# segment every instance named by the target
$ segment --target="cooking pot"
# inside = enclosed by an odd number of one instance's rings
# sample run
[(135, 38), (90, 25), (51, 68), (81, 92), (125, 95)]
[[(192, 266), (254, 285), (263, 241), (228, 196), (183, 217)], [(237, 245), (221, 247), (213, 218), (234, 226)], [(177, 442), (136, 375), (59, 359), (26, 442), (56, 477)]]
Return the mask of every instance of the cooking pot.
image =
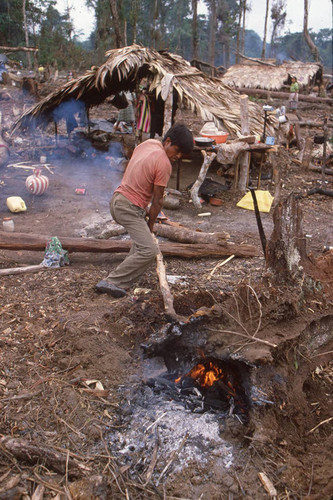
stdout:
[(213, 145), (214, 141), (212, 138), (204, 137), (195, 137), (194, 139), (196, 146), (201, 147), (209, 147)]

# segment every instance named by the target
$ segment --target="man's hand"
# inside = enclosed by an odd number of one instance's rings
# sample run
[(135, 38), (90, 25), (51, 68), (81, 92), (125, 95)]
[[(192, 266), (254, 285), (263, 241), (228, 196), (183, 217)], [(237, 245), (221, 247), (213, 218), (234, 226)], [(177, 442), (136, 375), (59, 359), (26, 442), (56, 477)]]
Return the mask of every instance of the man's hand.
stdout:
[(162, 208), (163, 202), (164, 187), (162, 186), (154, 185), (153, 195), (151, 203), (151, 206), (148, 215), (148, 225), (151, 232), (153, 232), (153, 227), (157, 217)]

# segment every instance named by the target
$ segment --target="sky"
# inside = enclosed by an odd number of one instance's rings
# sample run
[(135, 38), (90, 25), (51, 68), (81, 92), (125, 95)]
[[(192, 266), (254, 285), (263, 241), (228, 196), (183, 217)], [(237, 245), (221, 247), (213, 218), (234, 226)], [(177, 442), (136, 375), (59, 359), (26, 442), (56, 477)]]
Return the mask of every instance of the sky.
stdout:
[[(85, 5), (85, 0), (57, 0), (57, 8), (62, 14), (68, 5), (71, 9), (71, 17), (73, 21), (75, 29), (81, 40), (86, 39), (94, 27), (94, 13), (92, 9), (88, 9)], [(332, 8), (331, 0), (309, 0), (309, 10), (308, 29), (312, 28), (315, 32), (325, 28), (332, 28)], [(287, 20), (284, 32), (299, 32), (303, 30), (304, 0), (287, 0)], [(263, 38), (265, 10), (266, 8), (266, 0), (247, 0), (251, 6), (251, 11), (247, 15), (246, 28), (254, 30)], [(268, 28), (268, 39), (270, 36), (270, 32), (271, 25), (269, 21)], [(198, 12), (204, 12), (203, 7)], [(270, 0), (271, 7), (273, 0)]]

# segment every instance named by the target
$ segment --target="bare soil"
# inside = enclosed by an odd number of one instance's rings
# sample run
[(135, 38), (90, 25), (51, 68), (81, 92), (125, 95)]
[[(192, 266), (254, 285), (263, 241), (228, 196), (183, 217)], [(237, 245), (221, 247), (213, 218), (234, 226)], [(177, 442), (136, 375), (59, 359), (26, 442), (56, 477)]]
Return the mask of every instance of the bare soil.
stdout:
[[(192, 206), (186, 188), (196, 179), (202, 159), (198, 151), (180, 170), (181, 207), (177, 210), (163, 210), (170, 219), (192, 229), (208, 232), (227, 231), (232, 242), (254, 244), (260, 256), (247, 259), (234, 258), (221, 267), (215, 267), (224, 260), (166, 258), (168, 275), (182, 276), (183, 281), (171, 285), (176, 312), (187, 317), (202, 307), (215, 307), (218, 312), (186, 327), (181, 335), (151, 356), (145, 348), (168, 323), (154, 266), (144, 274), (126, 297), (118, 300), (96, 293), (93, 286), (124, 258), (123, 254), (71, 253), (69, 266), (27, 274), (1, 276), (0, 289), (0, 498), (145, 499), (206, 499), (269, 498), (269, 494), (257, 475), (264, 472), (276, 489), (277, 499), (332, 499), (333, 490), (332, 443), (333, 324), (333, 253), (322, 251), (332, 224), (332, 197), (318, 195), (304, 196), (311, 187), (320, 186), (320, 173), (302, 171), (296, 161), (299, 151), (281, 147), (279, 154), (283, 176), (282, 199), (292, 192), (300, 196), (308, 253), (313, 264), (311, 275), (305, 275), (305, 284), (288, 285), (270, 280), (263, 256), (254, 212), (235, 207), (241, 196), (229, 190), (221, 192), (222, 206), (203, 205), (199, 211)], [(25, 189), (25, 180), (32, 170), (7, 165), (0, 169), (0, 218), (13, 216), (15, 232), (45, 234), (51, 236), (97, 237), (112, 223), (107, 204), (124, 170), (109, 159), (113, 152), (102, 141), (97, 149), (78, 132), (69, 140), (61, 129), (57, 145), (50, 129), (43, 136), (18, 133), (10, 139), (10, 164), (38, 165), (41, 153), (46, 154), (48, 170), (42, 166), (43, 173), (49, 177), (50, 186), (43, 196), (33, 196)], [(241, 362), (247, 367), (250, 404), (248, 423), (241, 423), (236, 417), (209, 413), (205, 418), (157, 400), (145, 382), (172, 363), (179, 367), (197, 363), (204, 356)], [(43, 260), (44, 252), (0, 250), (0, 269), (37, 264)], [(8, 127), (14, 119), (13, 108), (25, 105), (18, 89), (7, 89), (11, 98), (1, 102), (4, 124)], [(6, 205), (7, 196), (22, 196), (28, 211), (10, 215)], [(10, 437), (19, 448), (23, 441), (37, 446), (41, 454), (21, 454), (5, 445)], [(92, 111), (91, 120), (110, 119), (117, 113), (106, 104)], [(329, 110), (300, 106), (300, 116), (313, 120)], [(208, 177), (229, 184), (233, 173), (220, 177), (217, 163), (210, 168)], [(267, 238), (273, 227), (272, 212), (261, 214)], [(133, 142), (132, 135), (116, 135), (128, 152)], [(257, 183), (258, 167), (254, 165), (249, 176), (253, 186)], [(200, 123), (195, 118), (183, 115), (197, 133)], [(275, 190), (269, 179), (261, 181), (261, 189)], [(175, 166), (169, 187), (177, 188), (177, 170)], [(60, 465), (45, 452), (60, 453)], [(325, 188), (333, 190), (332, 176), (327, 176)], [(271, 164), (267, 158), (263, 174), (271, 174)], [(204, 434), (197, 446), (193, 432)], [(75, 188), (86, 188), (86, 195), (75, 194)], [(321, 133), (312, 128), (302, 134)], [(199, 213), (211, 213), (200, 218)]]

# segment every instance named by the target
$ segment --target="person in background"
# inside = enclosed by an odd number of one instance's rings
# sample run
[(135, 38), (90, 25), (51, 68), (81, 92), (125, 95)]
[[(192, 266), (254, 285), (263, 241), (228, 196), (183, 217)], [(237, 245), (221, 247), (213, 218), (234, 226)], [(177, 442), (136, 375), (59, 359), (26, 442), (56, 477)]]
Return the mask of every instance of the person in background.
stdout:
[(289, 106), (291, 109), (295, 109), (297, 107), (299, 88), (299, 84), (298, 84), (296, 76), (292, 75), (291, 77), (290, 93), (289, 100)]
[[(163, 138), (162, 142), (150, 138), (136, 147), (126, 169), (121, 184), (114, 193), (110, 203), (110, 211), (114, 220), (125, 227), (133, 242), (129, 254), (122, 263), (104, 279), (95, 286), (96, 291), (108, 294), (116, 298), (123, 297), (131, 286), (155, 260), (158, 250), (152, 234), (155, 221), (162, 207), (164, 190), (169, 181), (172, 170), (171, 162), (180, 159), (182, 155), (190, 153), (193, 148), (193, 135), (186, 126), (181, 124), (177, 124), (170, 128)], [(147, 207), (151, 201), (150, 208)]]
[(129, 132), (128, 125), (133, 129), (130, 131), (134, 132), (135, 128), (135, 118), (134, 109), (135, 97), (133, 93), (128, 91), (124, 93), (128, 103), (128, 106), (125, 108), (120, 110), (118, 114), (117, 120), (113, 127), (114, 132), (118, 130), (121, 132)]

